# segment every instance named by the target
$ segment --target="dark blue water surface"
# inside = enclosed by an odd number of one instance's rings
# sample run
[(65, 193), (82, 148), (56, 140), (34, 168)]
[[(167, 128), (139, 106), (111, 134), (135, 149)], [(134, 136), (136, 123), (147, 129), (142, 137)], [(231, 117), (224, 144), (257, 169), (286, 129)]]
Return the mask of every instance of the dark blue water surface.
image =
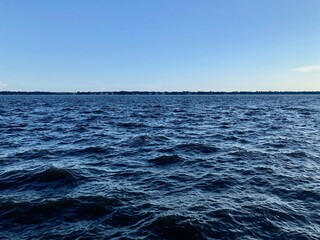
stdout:
[(320, 239), (320, 95), (228, 95), (206, 96), (0, 96), (0, 239), (235, 239)]

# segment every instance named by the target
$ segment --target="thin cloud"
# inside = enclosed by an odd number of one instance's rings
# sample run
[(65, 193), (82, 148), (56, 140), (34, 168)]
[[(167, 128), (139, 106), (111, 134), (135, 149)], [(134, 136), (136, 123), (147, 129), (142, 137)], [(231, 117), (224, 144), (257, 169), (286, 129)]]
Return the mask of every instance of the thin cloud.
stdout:
[(6, 88), (8, 85), (9, 84), (3, 83), (0, 82), (0, 90)]
[(313, 66), (307, 66), (299, 67), (292, 70), (297, 71), (303, 73), (307, 73), (316, 71), (320, 71), (320, 65), (317, 65)]

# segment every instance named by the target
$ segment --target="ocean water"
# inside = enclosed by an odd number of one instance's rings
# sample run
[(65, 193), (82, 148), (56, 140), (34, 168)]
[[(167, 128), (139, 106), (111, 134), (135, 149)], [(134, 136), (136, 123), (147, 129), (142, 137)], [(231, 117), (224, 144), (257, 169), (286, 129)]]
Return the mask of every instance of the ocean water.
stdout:
[(0, 96), (0, 239), (312, 239), (320, 239), (320, 95), (237, 95), (191, 96), (66, 96)]

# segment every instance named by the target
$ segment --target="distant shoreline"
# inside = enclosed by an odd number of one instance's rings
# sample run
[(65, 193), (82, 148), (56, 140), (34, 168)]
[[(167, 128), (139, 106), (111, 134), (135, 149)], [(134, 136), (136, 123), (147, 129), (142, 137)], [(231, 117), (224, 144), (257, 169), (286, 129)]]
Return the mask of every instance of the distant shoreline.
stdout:
[(320, 94), (320, 91), (234, 91), (230, 92), (218, 91), (113, 91), (91, 92), (84, 92), (80, 91), (74, 92), (61, 92), (39, 91), (0, 91), (0, 95), (246, 95), (250, 94), (251, 95), (256, 94), (262, 95), (271, 94), (275, 95), (284, 94)]

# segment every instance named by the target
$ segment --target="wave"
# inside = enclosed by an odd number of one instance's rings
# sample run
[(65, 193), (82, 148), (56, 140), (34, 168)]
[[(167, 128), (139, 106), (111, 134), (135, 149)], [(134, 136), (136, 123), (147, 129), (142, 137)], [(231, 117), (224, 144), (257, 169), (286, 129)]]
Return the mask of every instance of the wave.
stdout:
[(165, 216), (160, 216), (149, 225), (145, 227), (145, 229), (153, 232), (157, 233), (157, 238), (165, 239), (198, 240), (202, 240), (206, 239), (201, 232), (201, 228), (191, 220), (186, 217), (181, 216), (177, 215), (169, 215)]
[[(62, 156), (69, 156), (76, 157), (74, 156), (96, 155), (94, 156), (101, 155), (107, 155), (112, 153), (114, 149), (110, 146), (111, 147), (99, 146), (87, 146), (89, 147), (79, 148), (59, 149), (52, 151), (54, 150), (44, 149), (33, 149), (21, 152), (15, 153), (9, 157), (14, 158), (20, 160), (33, 160), (40, 159), (38, 160), (49, 159), (57, 159)], [(63, 144), (67, 144), (67, 142), (63, 142)], [(79, 140), (76, 141), (79, 143)]]
[(0, 175), (0, 189), (5, 189), (22, 188), (30, 190), (31, 189), (39, 190), (47, 188), (53, 188), (70, 186), (74, 186), (78, 185), (79, 181), (87, 179), (79, 173), (79, 170), (75, 170), (53, 167), (55, 166), (50, 167), (45, 169), (42, 168), (33, 170), (18, 170), (6, 172)]
[(28, 201), (22, 202), (0, 200), (0, 220), (8, 224), (10, 223), (25, 224), (38, 224), (54, 218), (58, 221), (74, 222), (75, 221), (95, 219), (106, 215), (112, 213), (114, 207), (120, 206), (122, 204), (118, 199), (101, 196), (79, 196), (81, 197), (73, 198), (68, 197), (51, 200), (38, 200), (31, 202)]
[(47, 159), (54, 156), (55, 154), (55, 153), (47, 149), (30, 149), (32, 150), (28, 150), (20, 152), (15, 153), (15, 154), (11, 156), (17, 158), (20, 160), (25, 160), (42, 159)]
[(184, 144), (180, 144), (175, 147), (180, 150), (193, 152), (200, 153), (208, 154), (213, 153), (217, 153), (215, 152), (219, 151), (219, 148), (214, 146), (198, 143), (188, 143)]
[(71, 155), (92, 154), (107, 154), (112, 152), (112, 147), (108, 147), (108, 148), (101, 146), (89, 146), (91, 147), (87, 147), (79, 149), (70, 150), (68, 151)]
[[(103, 222), (103, 223), (112, 227), (116, 228), (128, 226), (133, 226), (142, 221), (151, 217), (153, 213), (149, 212), (145, 212), (133, 207), (129, 207), (131, 208), (117, 209)], [(146, 206), (141, 206), (144, 207)]]
[(121, 146), (127, 146), (135, 148), (139, 147), (148, 146), (154, 146), (154, 145), (159, 143), (163, 143), (170, 140), (168, 137), (161, 135), (152, 136), (148, 134), (142, 134), (137, 136), (131, 137), (129, 138), (124, 141), (122, 141)]
[(246, 158), (257, 159), (263, 157), (270, 157), (269, 155), (263, 152), (252, 150), (248, 150), (244, 148), (235, 148), (231, 150), (232, 151), (227, 154), (238, 157), (242, 159), (248, 159)]
[(285, 196), (291, 199), (300, 200), (306, 202), (320, 202), (320, 193), (315, 189), (297, 189), (295, 190), (290, 192)]
[(177, 155), (164, 155), (151, 159), (149, 159), (148, 162), (152, 163), (152, 164), (161, 166), (166, 165), (174, 164), (183, 161), (183, 159)]
[(121, 143), (121, 146), (126, 147), (128, 147), (135, 148), (144, 146), (152, 142), (152, 138), (148, 135), (146, 134), (142, 134), (144, 135), (141, 135), (133, 137), (127, 139)]
[(197, 190), (198, 189), (205, 191), (210, 191), (208, 192), (215, 191), (219, 191), (224, 190), (231, 187), (231, 186), (236, 185), (238, 184), (238, 180), (234, 177), (226, 175), (227, 176), (217, 176), (213, 174), (207, 174), (198, 179), (194, 185), (194, 186)]
[(128, 129), (135, 128), (140, 128), (147, 127), (147, 125), (143, 123), (133, 122), (120, 122), (115, 124), (117, 125), (117, 126), (125, 128), (130, 128)]
[(294, 151), (286, 153), (285, 153), (287, 156), (295, 158), (304, 158), (308, 157), (308, 154), (303, 151)]

